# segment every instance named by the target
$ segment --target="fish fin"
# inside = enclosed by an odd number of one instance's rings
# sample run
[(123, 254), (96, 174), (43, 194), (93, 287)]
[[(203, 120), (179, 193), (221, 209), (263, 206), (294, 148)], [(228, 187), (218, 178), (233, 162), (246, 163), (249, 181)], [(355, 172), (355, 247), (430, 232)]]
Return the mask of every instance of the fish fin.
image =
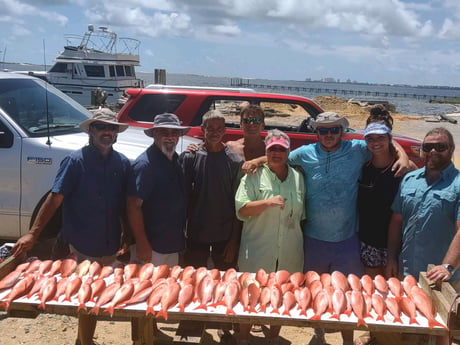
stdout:
[(70, 297), (65, 297), (62, 302), (69, 301), (70, 302), (71, 301)]
[(352, 312), (351, 309), (350, 311), (346, 311), (342, 314), (344, 314), (348, 317), (350, 317)]
[(316, 315), (316, 314), (309, 319), (311, 320), (320, 320), (321, 318), (321, 316), (320, 315)]
[(114, 310), (114, 306), (112, 305), (108, 307), (104, 310), (102, 311), (105, 312), (109, 313), (110, 316), (113, 317)]
[(168, 320), (168, 314), (166, 310), (165, 311), (161, 310), (156, 314), (156, 318), (163, 317), (164, 320)]
[(411, 318), (409, 323), (411, 324), (415, 324), (419, 325), (418, 321), (414, 318)]
[(266, 305), (263, 306), (261, 305), (258, 311), (261, 312), (265, 313), (266, 311)]
[(256, 309), (254, 307), (250, 308), (252, 307), (248, 308), (248, 312), (251, 313), (257, 313)]
[(383, 315), (379, 315), (376, 319), (376, 321), (385, 321)]
[(290, 311), (289, 310), (285, 310), (282, 314), (283, 315), (291, 316)]
[(331, 319), (335, 319), (340, 320), (340, 316), (338, 314), (334, 314), (330, 316)]
[(3, 307), (5, 311), (8, 311), (9, 307), (11, 302), (9, 301), (3, 301), (0, 303), (0, 307)]
[(433, 319), (432, 320), (428, 320), (428, 326), (430, 329), (436, 327), (441, 327), (446, 329), (448, 330), (450, 329), (446, 326)]
[(96, 315), (98, 315), (99, 311), (99, 307), (98, 306), (94, 306), (90, 311), (89, 313), (91, 314), (92, 313)]
[(233, 309), (229, 308), (227, 308), (226, 315), (231, 315), (229, 314), (234, 315), (235, 315), (235, 313)]
[(194, 310), (203, 309), (203, 310), (207, 310), (207, 308), (206, 304), (201, 304), (194, 309)]
[(270, 312), (273, 314), (278, 314), (279, 315), (280, 314), (278, 308), (272, 308), (274, 309)]
[(361, 324), (362, 325), (366, 327), (367, 327), (367, 325), (363, 318), (359, 319), (358, 318), (357, 324), (358, 328)]
[(144, 315), (148, 316), (150, 314), (155, 315), (155, 311), (154, 311), (153, 307), (148, 307), (146, 310), (146, 314)]
[(393, 321), (394, 323), (398, 322), (402, 324), (402, 321), (400, 317), (395, 317)]
[(302, 315), (306, 317), (307, 316), (306, 311), (307, 310), (301, 310), (299, 314), (300, 315)]

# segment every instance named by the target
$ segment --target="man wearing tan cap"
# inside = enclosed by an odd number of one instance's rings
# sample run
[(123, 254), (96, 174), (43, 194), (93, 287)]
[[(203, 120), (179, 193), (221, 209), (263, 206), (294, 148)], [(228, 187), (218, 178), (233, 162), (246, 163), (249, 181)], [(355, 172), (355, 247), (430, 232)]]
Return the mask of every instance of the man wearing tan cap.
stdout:
[[(105, 107), (96, 111), (93, 116), (80, 124), (80, 128), (89, 135), (89, 144), (82, 148), (72, 153), (62, 161), (50, 193), (40, 209), (34, 223), (28, 232), (18, 240), (12, 250), (12, 255), (18, 255), (32, 248), (46, 225), (61, 205), (63, 214), (61, 233), (64, 240), (69, 244), (70, 250), (76, 257), (79, 262), (85, 260), (98, 261), (104, 265), (113, 263), (121, 246), (122, 229), (120, 215), (124, 214), (126, 199), (126, 189), (129, 172), (131, 168), (129, 160), (122, 154), (111, 148), (117, 139), (117, 134), (127, 129), (128, 125), (116, 122), (116, 114)], [(78, 338), (75, 344), (82, 345), (92, 345), (96, 324), (96, 315), (79, 314)]]

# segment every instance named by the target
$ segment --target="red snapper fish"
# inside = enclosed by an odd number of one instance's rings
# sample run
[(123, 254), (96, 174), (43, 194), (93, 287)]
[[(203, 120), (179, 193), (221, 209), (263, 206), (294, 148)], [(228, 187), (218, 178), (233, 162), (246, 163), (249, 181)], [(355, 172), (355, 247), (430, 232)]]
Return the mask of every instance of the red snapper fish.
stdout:
[(180, 284), (175, 281), (167, 284), (169, 285), (167, 289), (163, 295), (160, 301), (161, 307), (160, 311), (156, 314), (156, 318), (162, 317), (164, 320), (168, 320), (168, 310), (173, 307), (178, 303), (178, 297), (181, 289)]
[(129, 280), (129, 279), (138, 277), (139, 272), (139, 268), (138, 264), (134, 263), (131, 263), (124, 266), (124, 274), (125, 280)]
[(153, 283), (157, 280), (161, 279), (162, 278), (166, 278), (168, 277), (170, 273), (170, 269), (168, 265), (164, 264), (165, 265), (156, 266), (154, 267), (154, 271), (152, 275), (152, 283)]
[(314, 320), (320, 320), (322, 315), (326, 312), (329, 307), (329, 294), (324, 290), (320, 290), (317, 294), (313, 300), (313, 309), (315, 314), (309, 319)]
[(386, 315), (386, 310), (387, 310), (384, 298), (381, 295), (377, 294), (373, 294), (372, 297), (372, 305), (377, 315), (377, 321), (385, 321), (384, 318), (385, 313)]
[(1, 304), (0, 302), (0, 306), (4, 307), (5, 311), (9, 311), (8, 310), (12, 301), (23, 296), (27, 294), (28, 291), (30, 290), (34, 283), (34, 279), (33, 275), (29, 274), (30, 275), (27, 275), (16, 284), (13, 287), (9, 293), (3, 298)]
[(65, 297), (63, 301), (71, 301), (72, 296), (73, 296), (77, 293), (81, 286), (82, 282), (82, 281), (81, 277), (77, 276), (77, 277), (67, 282), (66, 288), (65, 291)]
[(394, 317), (393, 323), (397, 323), (395, 322), (402, 323), (401, 316), (401, 309), (399, 304), (394, 297), (387, 297), (385, 300), (385, 301), (387, 308)]
[(412, 287), (414, 286), (418, 286), (418, 283), (416, 279), (412, 275), (408, 275), (404, 277), (403, 282), (403, 289), (407, 296), (410, 296)]
[(0, 290), (10, 288), (15, 285), (22, 273), (22, 271), (16, 270), (11, 272), (3, 278), (0, 282)]
[(331, 275), (331, 283), (335, 290), (341, 289), (344, 293), (345, 292), (350, 289), (350, 286), (346, 276), (341, 272), (339, 271), (333, 271)]
[(109, 304), (104, 311), (105, 312), (109, 313), (110, 316), (113, 317), (115, 307), (121, 305), (132, 297), (134, 290), (134, 284), (130, 282), (126, 282), (118, 289)]
[(25, 268), (25, 273), (33, 273), (38, 270), (39, 267), (41, 263), (41, 260), (37, 259), (33, 259), (30, 263), (26, 270)]
[(330, 274), (328, 273), (322, 273), (320, 276), (320, 280), (322, 284), (323, 288), (325, 288), (329, 286), (332, 286), (332, 279)]
[(61, 277), (61, 278), (70, 276), (75, 270), (78, 264), (77, 263), (76, 256), (71, 254), (67, 258), (62, 261), (60, 269)]
[(256, 273), (255, 278), (256, 280), (259, 284), (262, 287), (266, 286), (268, 282), (268, 275), (266, 271), (262, 268), (260, 268)]
[(262, 312), (265, 313), (267, 305), (270, 303), (271, 295), (271, 288), (267, 287), (269, 286), (264, 286), (261, 291), (260, 299), (259, 308), (258, 312)]
[(372, 278), (368, 275), (366, 274), (361, 277), (361, 282), (362, 288), (364, 291), (366, 293), (371, 296), (374, 293), (375, 289), (374, 283)]
[(313, 281), (318, 280), (319, 282), (320, 278), (320, 275), (315, 271), (307, 271), (305, 274), (305, 285), (308, 287), (310, 287), (310, 285)]
[(239, 283), (235, 280), (230, 280), (227, 285), (225, 293), (223, 299), (225, 304), (227, 308), (226, 313), (226, 315), (230, 315), (230, 314), (234, 315), (235, 313), (233, 309), (236, 304), (238, 303), (240, 292), (240, 287)]
[(77, 298), (79, 303), (77, 310), (84, 309), (86, 310), (86, 302), (90, 301), (91, 295), (91, 281), (87, 280), (81, 287), (78, 292)]
[(271, 313), (279, 314), (279, 308), (281, 307), (282, 303), (282, 294), (280, 289), (276, 284), (271, 287), (270, 302), (272, 309)]
[(374, 277), (374, 284), (376, 289), (384, 296), (386, 296), (388, 293), (388, 285), (386, 279), (381, 275), (379, 274)]
[(296, 272), (292, 274), (291, 275), (289, 279), (290, 281), (293, 285), (295, 290), (298, 289), (300, 289), (303, 284), (305, 280), (305, 274), (301, 272)]
[(30, 262), (28, 261), (25, 262), (20, 264), (14, 269), (17, 271), (22, 272), (26, 271), (30, 264)]
[(365, 321), (364, 322), (365, 312), (365, 302), (362, 293), (354, 290), (352, 290), (351, 295), (351, 306), (354, 313), (358, 319), (357, 324), (357, 326), (363, 325), (367, 327), (367, 325)]
[(51, 260), (45, 260), (41, 262), (38, 268), (38, 272), (40, 275), (44, 275), (49, 272), (53, 263), (53, 261)]
[(146, 280), (150, 280), (152, 278), (154, 270), (154, 266), (153, 263), (149, 262), (151, 263), (147, 263), (142, 266), (139, 271), (139, 277), (140, 281)]
[(48, 278), (44, 285), (43, 285), (41, 290), (39, 293), (39, 297), (40, 303), (37, 307), (41, 309), (45, 310), (46, 305), (46, 301), (47, 302), (53, 299), (56, 293), (56, 289), (57, 283), (56, 277), (52, 277)]
[(296, 300), (293, 292), (292, 291), (288, 291), (283, 294), (283, 304), (284, 310), (282, 314), (283, 315), (291, 316), (290, 312), (292, 308), (296, 305)]
[(355, 290), (361, 292), (362, 290), (362, 285), (359, 277), (352, 273), (351, 273), (347, 275), (347, 280), (352, 290)]
[(172, 267), (169, 274), (169, 277), (175, 279), (173, 280), (178, 280), (180, 275), (182, 271), (182, 267), (180, 265), (176, 265)]
[(102, 279), (109, 277), (113, 272), (114, 271), (114, 267), (112, 266), (103, 266), (99, 275), (99, 278)]
[(428, 322), (428, 327), (433, 328), (437, 326), (447, 329), (449, 328), (435, 320), (435, 307), (432, 300), (428, 294), (421, 288), (417, 286), (413, 286), (410, 291), (410, 295), (417, 309), (422, 314), (427, 318)]
[(112, 300), (116, 293), (120, 288), (121, 284), (117, 282), (114, 282), (108, 286), (103, 290), (101, 294), (97, 299), (95, 305), (89, 312), (97, 315), (99, 312), (100, 307), (108, 303)]
[(404, 293), (404, 291), (401, 283), (399, 279), (395, 277), (390, 277), (388, 280), (388, 285), (389, 289), (398, 302), (399, 301), (400, 301)]
[[(184, 312), (185, 308), (192, 302), (194, 294), (194, 288), (192, 284), (186, 283), (188, 284), (183, 285), (179, 293), (178, 300), (178, 304), (179, 310), (180, 312)], [(225, 286), (227, 285), (226, 283)]]
[(329, 317), (335, 319), (340, 320), (340, 315), (344, 313), (346, 309), (347, 305), (347, 302), (345, 294), (343, 290), (341, 289), (335, 289), (332, 295), (332, 304), (333, 314)]
[[(223, 281), (218, 281), (214, 286), (213, 296), (212, 301), (214, 302), (208, 306), (213, 307), (215, 307), (214, 308), (220, 305), (225, 305), (223, 301), (224, 294), (228, 283)], [(186, 285), (190, 285), (192, 284), (188, 284)]]
[(79, 277), (83, 277), (84, 276), (88, 273), (91, 262), (90, 260), (84, 260), (80, 263), (79, 263), (75, 270), (75, 274)]
[(155, 287), (150, 295), (147, 300), (147, 304), (146, 315), (147, 316), (150, 314), (155, 315), (154, 308), (158, 303), (159, 304), (163, 294), (165, 293), (168, 288), (168, 285), (165, 279), (163, 282)]
[(307, 308), (310, 306), (311, 300), (311, 295), (310, 291), (308, 287), (304, 287), (299, 290), (295, 290), (294, 294), (296, 298), (298, 305), (299, 310), (300, 308), (300, 315), (307, 316), (306, 313)]
[(104, 291), (106, 287), (106, 283), (104, 279), (100, 278), (96, 278), (91, 284), (91, 294), (90, 301), (93, 302), (101, 295), (102, 291)]
[(403, 313), (410, 318), (409, 324), (418, 324), (417, 320), (416, 319), (416, 306), (410, 297), (401, 297), (399, 301), (400, 306)]
[(50, 269), (48, 273), (51, 277), (52, 276), (56, 274), (60, 271), (61, 263), (62, 265), (62, 260), (59, 259), (54, 261), (53, 262)]
[(102, 268), (101, 264), (97, 261), (93, 261), (90, 266), (88, 270), (88, 276), (92, 278), (96, 278), (100, 275)]
[(195, 308), (195, 310), (202, 309), (207, 310), (207, 304), (211, 302), (212, 300), (214, 285), (214, 281), (210, 275), (205, 275), (201, 280), (198, 285), (196, 291), (197, 297), (200, 304), (200, 305)]

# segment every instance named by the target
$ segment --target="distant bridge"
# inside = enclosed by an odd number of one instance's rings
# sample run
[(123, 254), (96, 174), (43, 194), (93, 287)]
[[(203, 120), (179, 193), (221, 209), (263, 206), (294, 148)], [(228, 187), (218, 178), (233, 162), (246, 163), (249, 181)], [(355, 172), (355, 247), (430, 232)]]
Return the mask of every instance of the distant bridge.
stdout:
[(293, 86), (275, 85), (251, 83), (250, 80), (245, 80), (241, 78), (231, 78), (231, 87), (239, 87), (261, 89), (267, 89), (291, 91), (304, 92), (312, 94), (333, 95), (369, 96), (376, 97), (393, 97), (435, 100), (444, 100), (448, 98), (456, 98), (454, 96), (427, 95), (412, 93), (403, 93), (391, 92), (373, 91), (351, 90), (344, 89), (311, 87), (299, 86)]

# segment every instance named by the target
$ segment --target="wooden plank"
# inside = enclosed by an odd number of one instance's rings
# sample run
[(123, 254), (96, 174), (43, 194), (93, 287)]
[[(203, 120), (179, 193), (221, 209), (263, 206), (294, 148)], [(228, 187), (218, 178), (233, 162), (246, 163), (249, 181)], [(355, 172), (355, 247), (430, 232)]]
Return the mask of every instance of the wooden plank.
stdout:
[(153, 323), (153, 317), (143, 316), (145, 317), (131, 317), (131, 330), (132, 330), (131, 334), (133, 345), (150, 345), (154, 344)]

